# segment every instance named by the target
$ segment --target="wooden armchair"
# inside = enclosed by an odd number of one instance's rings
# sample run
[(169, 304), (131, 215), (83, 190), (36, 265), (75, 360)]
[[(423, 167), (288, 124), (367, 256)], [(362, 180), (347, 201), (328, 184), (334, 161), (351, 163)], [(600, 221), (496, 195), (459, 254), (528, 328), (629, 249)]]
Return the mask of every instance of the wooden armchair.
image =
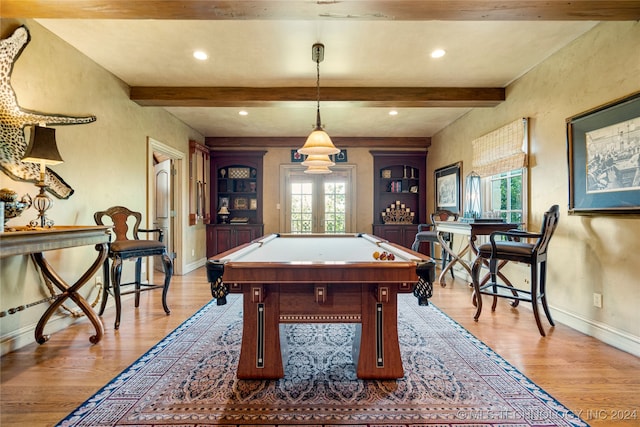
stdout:
[[(429, 243), (430, 251), (428, 255), (437, 260), (434, 256), (435, 252), (435, 244), (439, 242), (437, 236), (437, 232), (434, 225), (436, 221), (457, 221), (459, 216), (458, 214), (447, 210), (439, 210), (431, 214), (431, 224), (418, 224), (418, 230), (411, 248), (411, 249), (419, 253), (420, 245), (424, 242)], [(443, 270), (450, 257), (446, 251), (442, 248), (441, 253), (442, 268)], [(452, 243), (452, 236), (448, 233), (443, 234), (443, 238), (451, 247)], [(453, 269), (451, 269), (451, 274), (453, 278)]]
[[(542, 227), (540, 233), (534, 233), (516, 230), (494, 232), (490, 236), (490, 242), (481, 245), (478, 249), (478, 254), (472, 266), (472, 279), (474, 290), (474, 299), (477, 307), (474, 318), (477, 322), (482, 310), (482, 294), (493, 296), (492, 312), (496, 309), (497, 298), (507, 298), (513, 300), (512, 306), (517, 306), (520, 301), (531, 302), (536, 323), (541, 335), (546, 336), (538, 312), (538, 301), (540, 301), (550, 325), (554, 326), (547, 303), (546, 292), (546, 266), (549, 242), (557, 226), (559, 218), (559, 205), (553, 205), (544, 215)], [(515, 261), (530, 265), (530, 290), (524, 290), (503, 284), (497, 284), (498, 261)], [(479, 275), (482, 266), (488, 261), (489, 265), (490, 280), (485, 285), (480, 285)], [(504, 237), (508, 240), (497, 240), (498, 236)], [(533, 242), (523, 241), (522, 239), (536, 240)]]
[[(121, 206), (115, 206), (103, 211), (94, 213), (94, 220), (99, 225), (108, 225), (113, 226), (112, 234), (116, 237), (110, 241), (108, 257), (103, 266), (104, 285), (103, 294), (99, 315), (103, 314), (106, 306), (108, 295), (111, 294), (115, 298), (116, 312), (115, 329), (119, 329), (121, 314), (121, 295), (135, 293), (135, 307), (139, 307), (140, 292), (154, 289), (162, 288), (162, 304), (167, 316), (170, 312), (166, 300), (168, 290), (173, 272), (173, 262), (167, 251), (166, 246), (163, 242), (163, 231), (159, 229), (144, 229), (140, 228), (142, 217), (139, 212), (135, 212)], [(163, 285), (141, 283), (141, 271), (142, 257), (146, 257), (159, 255), (162, 259), (165, 276)], [(121, 283), (122, 264), (123, 260), (135, 258), (135, 281), (127, 283)], [(140, 239), (139, 233), (157, 233), (157, 240)], [(121, 291), (122, 286), (134, 285), (134, 289), (126, 292)], [(113, 262), (109, 270), (109, 258)], [(105, 222), (106, 218), (110, 219)]]

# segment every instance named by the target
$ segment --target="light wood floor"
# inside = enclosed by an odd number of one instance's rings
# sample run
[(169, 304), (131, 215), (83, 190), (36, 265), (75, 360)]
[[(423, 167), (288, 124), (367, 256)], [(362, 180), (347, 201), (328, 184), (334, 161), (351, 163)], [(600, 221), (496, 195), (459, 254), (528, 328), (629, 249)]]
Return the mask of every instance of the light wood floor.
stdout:
[[(118, 332), (113, 329), (114, 308), (104, 315), (106, 333), (99, 345), (91, 345), (88, 340), (92, 330), (86, 319), (65, 330), (53, 334), (49, 342), (43, 345), (33, 344), (1, 357), (1, 426), (46, 426), (55, 424), (210, 300), (209, 288), (203, 268), (187, 275), (173, 278), (169, 298), (171, 316), (164, 315), (158, 291), (143, 294), (140, 309), (134, 310), (132, 300), (125, 301), (121, 328)], [(504, 299), (494, 314), (486, 308), (477, 324), (472, 318), (474, 310), (470, 302), (470, 291), (465, 282), (450, 279), (447, 288), (436, 287), (432, 302), (488, 345), (532, 380), (566, 406), (594, 426), (640, 426), (640, 359), (561, 325), (549, 330), (546, 338), (540, 338), (530, 310), (524, 308), (512, 309)]]

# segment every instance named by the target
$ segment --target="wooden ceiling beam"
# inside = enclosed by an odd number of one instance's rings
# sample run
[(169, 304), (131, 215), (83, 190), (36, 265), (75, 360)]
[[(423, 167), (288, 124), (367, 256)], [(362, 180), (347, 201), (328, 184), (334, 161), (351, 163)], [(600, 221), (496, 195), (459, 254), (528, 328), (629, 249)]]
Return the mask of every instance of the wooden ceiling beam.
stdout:
[(18, 0), (0, 0), (0, 9), (4, 18), (102, 19), (217, 20), (309, 20), (324, 19), (373, 20), (413, 20), (499, 21), (503, 20), (520, 21), (566, 20), (619, 21), (640, 19), (640, 3), (636, 0), (543, 0), (463, 0), (319, 0), (315, 1), (301, 0), (242, 0), (238, 1), (216, 0)]
[[(431, 137), (338, 137), (332, 136), (331, 138), (335, 145), (343, 149), (348, 148), (366, 147), (369, 148), (383, 148), (388, 149), (389, 147), (410, 149), (426, 149), (430, 147), (431, 143)], [(236, 148), (240, 149), (251, 148), (260, 148), (269, 147), (288, 148), (299, 147), (304, 141), (305, 137), (205, 137), (205, 144), (212, 149), (223, 149)]]
[[(285, 106), (289, 104), (301, 102), (316, 102), (316, 87), (283, 87), (261, 88), (237, 87), (130, 87), (130, 99), (142, 106), (181, 107), (261, 107)], [(361, 107), (402, 107), (406, 108), (445, 107), (493, 107), (505, 100), (505, 88), (454, 88), (446, 87), (424, 88), (400, 87), (322, 87), (321, 100), (326, 107), (335, 101)]]

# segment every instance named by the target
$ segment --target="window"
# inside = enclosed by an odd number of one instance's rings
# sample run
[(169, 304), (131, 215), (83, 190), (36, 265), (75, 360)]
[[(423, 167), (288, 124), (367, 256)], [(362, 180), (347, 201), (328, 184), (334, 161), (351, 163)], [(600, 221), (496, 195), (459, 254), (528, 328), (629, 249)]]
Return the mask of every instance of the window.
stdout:
[(527, 175), (528, 133), (528, 119), (522, 117), (473, 141), (473, 170), (482, 177), (482, 200), (483, 216), (504, 218), (507, 222), (522, 223), (526, 228), (527, 222), (527, 196), (528, 180)]
[(503, 218), (506, 222), (521, 223), (525, 222), (525, 208), (526, 181), (525, 183), (526, 170), (523, 168), (490, 176), (483, 180), (483, 192), (486, 196), (483, 205), (485, 212), (492, 212), (494, 217), (498, 217)]
[(353, 201), (350, 196), (352, 184), (352, 167), (344, 167), (341, 171), (334, 167), (332, 174), (322, 175), (310, 175), (304, 173), (304, 169), (289, 165), (281, 167), (282, 188), (286, 190), (281, 195), (281, 204), (286, 209), (281, 219), (281, 231), (292, 233), (328, 233), (337, 234), (350, 232), (353, 228), (351, 208)]
[(346, 182), (344, 178), (333, 179), (326, 177), (324, 184), (324, 229), (326, 233), (346, 233)]

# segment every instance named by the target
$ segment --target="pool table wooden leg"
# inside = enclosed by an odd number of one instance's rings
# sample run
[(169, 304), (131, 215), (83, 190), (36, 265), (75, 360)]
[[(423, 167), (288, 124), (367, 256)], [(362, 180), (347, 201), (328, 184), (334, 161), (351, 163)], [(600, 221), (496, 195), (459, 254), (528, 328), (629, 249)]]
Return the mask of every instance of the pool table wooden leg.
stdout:
[(368, 284), (362, 284), (362, 327), (357, 370), (357, 377), (363, 379), (395, 379), (404, 377), (404, 373), (400, 351), (397, 327), (397, 284), (388, 285), (382, 292), (379, 286)]
[(243, 294), (243, 334), (237, 374), (238, 379), (278, 379), (284, 376), (280, 344), (279, 325), (279, 285), (253, 285), (244, 287)]

